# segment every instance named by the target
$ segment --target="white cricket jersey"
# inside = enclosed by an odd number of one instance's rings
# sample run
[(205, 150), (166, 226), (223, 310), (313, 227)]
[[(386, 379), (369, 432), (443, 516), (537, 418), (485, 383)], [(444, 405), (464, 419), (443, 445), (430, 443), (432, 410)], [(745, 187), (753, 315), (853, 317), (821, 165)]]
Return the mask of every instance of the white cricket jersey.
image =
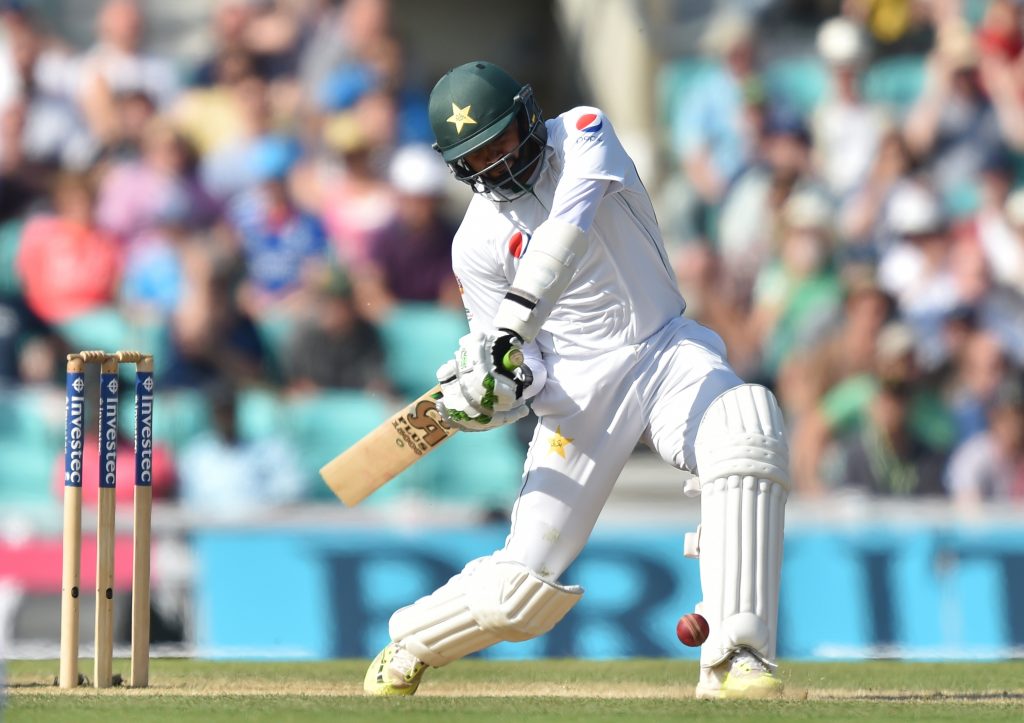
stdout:
[[(499, 305), (516, 273), (520, 259), (530, 251), (529, 243), (535, 228), (552, 216), (586, 229), (586, 251), (577, 262), (574, 276), (535, 340), (542, 353), (571, 358), (589, 357), (616, 348), (642, 342), (684, 311), (685, 306), (663, 243), (649, 195), (607, 118), (596, 108), (578, 107), (546, 122), (548, 137), (543, 167), (532, 191), (513, 201), (497, 203), (482, 195), (475, 194), (453, 242), (453, 262), (472, 330), (490, 330)], [(607, 187), (596, 211), (580, 208), (580, 198), (593, 198), (582, 179), (601, 181)]]

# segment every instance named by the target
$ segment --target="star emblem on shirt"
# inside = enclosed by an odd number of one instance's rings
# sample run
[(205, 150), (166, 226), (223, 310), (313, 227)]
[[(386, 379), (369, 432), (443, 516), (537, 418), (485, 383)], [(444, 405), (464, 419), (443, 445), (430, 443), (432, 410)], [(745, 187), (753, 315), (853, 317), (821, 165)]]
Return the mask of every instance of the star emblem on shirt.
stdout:
[(561, 433), (560, 426), (556, 427), (556, 432), (549, 441), (549, 453), (554, 452), (556, 453), (564, 459), (566, 458), (565, 448), (575, 440), (575, 439), (566, 437)]
[(469, 124), (477, 124), (477, 121), (470, 116), (471, 105), (468, 105), (464, 108), (459, 108), (457, 104), (453, 102), (452, 107), (453, 112), (446, 122), (453, 123), (456, 127), (457, 134), (461, 134), (464, 125)]

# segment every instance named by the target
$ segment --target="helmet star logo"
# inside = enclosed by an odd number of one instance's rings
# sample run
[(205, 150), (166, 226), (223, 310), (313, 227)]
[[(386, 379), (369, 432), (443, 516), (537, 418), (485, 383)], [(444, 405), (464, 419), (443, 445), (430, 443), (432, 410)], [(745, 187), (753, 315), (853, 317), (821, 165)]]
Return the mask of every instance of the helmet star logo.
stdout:
[(556, 433), (549, 440), (549, 453), (553, 452), (556, 453), (564, 459), (566, 458), (566, 453), (565, 448), (574, 441), (574, 439), (563, 436), (560, 429), (560, 425), (556, 429)]
[(453, 113), (446, 121), (455, 125), (457, 134), (461, 134), (464, 125), (469, 124), (475, 124), (478, 122), (470, 116), (471, 105), (468, 105), (464, 108), (460, 108), (453, 101), (452, 106)]

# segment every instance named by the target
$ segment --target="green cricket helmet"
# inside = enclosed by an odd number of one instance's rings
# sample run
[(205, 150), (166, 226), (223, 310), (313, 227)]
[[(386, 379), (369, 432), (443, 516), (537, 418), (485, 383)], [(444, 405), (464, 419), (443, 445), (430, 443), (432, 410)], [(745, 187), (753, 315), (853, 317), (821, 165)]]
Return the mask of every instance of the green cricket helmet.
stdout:
[[(471, 186), (475, 192), (486, 194), (498, 201), (514, 200), (530, 190), (543, 158), (547, 135), (541, 112), (530, 86), (520, 84), (501, 68), (489, 62), (474, 61), (449, 70), (435, 85), (429, 98), (429, 117), (436, 140), (434, 146), (449, 166), (457, 179)], [(474, 172), (464, 158), (499, 137), (512, 123), (516, 123), (519, 141), (515, 149), (486, 168)]]

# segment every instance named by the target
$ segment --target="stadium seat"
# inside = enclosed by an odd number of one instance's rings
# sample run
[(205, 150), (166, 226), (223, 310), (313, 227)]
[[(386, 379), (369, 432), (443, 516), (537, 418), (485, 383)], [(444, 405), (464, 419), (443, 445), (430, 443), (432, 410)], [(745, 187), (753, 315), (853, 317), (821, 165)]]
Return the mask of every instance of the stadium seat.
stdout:
[(483, 434), (459, 433), (430, 455), (416, 464), (424, 466), (423, 471), (430, 474), (430, 484), (426, 491), (432, 498), (474, 505), (486, 509), (505, 509), (510, 508), (521, 485), (525, 452), (516, 438), (513, 426), (506, 426)]
[(240, 437), (245, 440), (258, 440), (280, 434), (287, 434), (287, 408), (279, 394), (267, 388), (247, 388), (239, 391), (237, 399), (236, 416), (237, 430)]
[(0, 297), (7, 295), (14, 296), (20, 293), (22, 286), (21, 280), (16, 270), (16, 260), (20, 244), (21, 232), (24, 222), (20, 220), (13, 220), (0, 225)]
[(802, 116), (807, 116), (825, 95), (829, 82), (827, 71), (820, 59), (814, 56), (802, 56), (777, 60), (769, 64), (765, 72), (765, 82), (769, 98), (782, 104), (787, 108), (798, 113)]
[(0, 508), (44, 512), (56, 506), (58, 501), (54, 499), (50, 484), (55, 466), (63, 449), (63, 396), (48, 390), (23, 388), (0, 393), (0, 407), (5, 411), (0, 417), (0, 458), (3, 462), (0, 472)]
[(871, 65), (864, 76), (864, 94), (868, 102), (889, 105), (901, 115), (913, 104), (924, 87), (925, 77), (925, 58), (918, 55), (901, 55), (879, 60)]
[[(154, 405), (153, 434), (155, 439), (168, 445), (172, 451), (177, 452), (189, 441), (200, 434), (209, 431), (212, 427), (211, 411), (208, 400), (199, 389), (173, 389), (164, 391), (157, 389)], [(121, 405), (120, 413), (124, 415), (133, 415), (133, 405), (130, 401)], [(128, 430), (134, 429), (134, 423), (122, 418), (123, 429)]]
[(170, 336), (169, 325), (164, 319), (156, 318), (140, 319), (126, 319), (126, 328), (125, 349), (137, 350), (154, 355), (154, 370), (158, 380), (165, 369), (170, 349)]
[(469, 331), (465, 316), (462, 312), (425, 303), (405, 303), (397, 306), (379, 325), (386, 356), (385, 362), (388, 374), (396, 389), (410, 399), (417, 396), (436, 384), (435, 372), (440, 365), (452, 357), (460, 338)]
[(313, 499), (336, 499), (320, 479), (318, 474), (320, 467), (377, 427), (393, 413), (393, 404), (378, 396), (355, 390), (331, 390), (290, 400), (285, 414), (289, 439), (295, 447), (304, 466), (304, 473)]
[(127, 322), (113, 306), (98, 308), (61, 322), (55, 326), (70, 348), (76, 351), (94, 349), (114, 350), (127, 349), (130, 336)]

